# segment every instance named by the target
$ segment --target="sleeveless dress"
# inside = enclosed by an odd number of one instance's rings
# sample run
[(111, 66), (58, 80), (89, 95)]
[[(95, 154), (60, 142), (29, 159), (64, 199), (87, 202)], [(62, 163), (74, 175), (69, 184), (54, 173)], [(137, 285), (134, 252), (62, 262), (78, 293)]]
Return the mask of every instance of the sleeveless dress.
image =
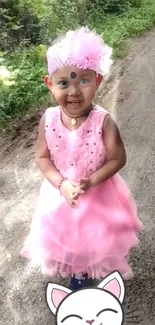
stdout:
[[(32, 221), (30, 233), (21, 252), (21, 255), (40, 265), (43, 273), (52, 276), (57, 274), (65, 277), (75, 274), (87, 273), (91, 278), (101, 278), (115, 270), (119, 270), (124, 278), (128, 278), (132, 277), (132, 271), (127, 261), (130, 250), (137, 245), (139, 241), (136, 233), (142, 230), (142, 225), (137, 216), (136, 206), (133, 198), (126, 184), (119, 174), (117, 174), (94, 188), (90, 189), (79, 197), (77, 209), (71, 208), (59, 191), (51, 183), (44, 179), (41, 187), (35, 212)], [(60, 107), (48, 108), (45, 113), (45, 135), (51, 158), (55, 165), (62, 175), (72, 181), (78, 181), (83, 178), (87, 177), (101, 167), (107, 158), (104, 143), (104, 137), (102, 133), (103, 122), (108, 112), (96, 105), (89, 115), (85, 122), (76, 130), (70, 131), (63, 124), (61, 120)]]

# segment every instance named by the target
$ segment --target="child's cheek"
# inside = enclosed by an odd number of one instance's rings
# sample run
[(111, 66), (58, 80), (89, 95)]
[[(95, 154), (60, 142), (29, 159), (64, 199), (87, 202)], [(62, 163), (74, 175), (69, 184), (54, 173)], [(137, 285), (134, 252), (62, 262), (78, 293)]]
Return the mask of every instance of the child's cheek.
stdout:
[(53, 98), (58, 102), (62, 101), (62, 98), (60, 97), (62, 97), (60, 92), (56, 89), (53, 89), (52, 94)]

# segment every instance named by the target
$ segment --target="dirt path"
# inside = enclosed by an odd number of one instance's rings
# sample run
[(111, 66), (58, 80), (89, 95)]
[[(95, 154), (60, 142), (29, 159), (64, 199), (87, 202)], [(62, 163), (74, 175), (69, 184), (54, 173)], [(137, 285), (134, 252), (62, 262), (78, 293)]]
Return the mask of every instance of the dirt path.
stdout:
[[(119, 126), (126, 146), (128, 157), (128, 162), (122, 173), (130, 186), (137, 201), (139, 212), (139, 216), (145, 226), (141, 239), (141, 245), (133, 252), (131, 260), (135, 274), (135, 279), (127, 284), (126, 307), (127, 312), (137, 308), (137, 313), (141, 319), (140, 324), (151, 325), (155, 324), (155, 242), (154, 238), (155, 230), (155, 132), (155, 35), (153, 30), (145, 36), (134, 41), (132, 45), (130, 54), (127, 58), (116, 65), (109, 81), (101, 87), (97, 101), (112, 113)], [(53, 318), (45, 303), (45, 285), (49, 279), (45, 278), (31, 265), (19, 257), (19, 252), (29, 228), (31, 217), (34, 211), (35, 203), (41, 180), (40, 173), (33, 162), (34, 150), (33, 144), (36, 137), (36, 128), (39, 114), (35, 114), (27, 123), (26, 119), (11, 137), (1, 142), (0, 151), (0, 206), (1, 213), (0, 232), (0, 276), (2, 292), (0, 298), (0, 304), (3, 309), (0, 322), (1, 325), (49, 325), (53, 323)]]

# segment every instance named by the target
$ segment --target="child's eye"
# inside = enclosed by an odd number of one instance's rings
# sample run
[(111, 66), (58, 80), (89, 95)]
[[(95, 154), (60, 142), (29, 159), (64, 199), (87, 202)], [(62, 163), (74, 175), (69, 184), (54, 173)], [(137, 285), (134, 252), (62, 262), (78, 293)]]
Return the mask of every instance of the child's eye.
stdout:
[(85, 79), (84, 79), (80, 80), (81, 85), (82, 84), (86, 84), (89, 83), (89, 80)]
[(58, 84), (63, 88), (68, 86), (66, 85), (68, 85), (66, 81), (60, 81)]

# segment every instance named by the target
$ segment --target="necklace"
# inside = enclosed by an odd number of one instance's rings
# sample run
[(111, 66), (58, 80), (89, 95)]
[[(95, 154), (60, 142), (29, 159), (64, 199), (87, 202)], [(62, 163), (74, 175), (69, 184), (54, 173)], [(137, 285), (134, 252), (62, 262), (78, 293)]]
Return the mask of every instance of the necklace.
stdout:
[(61, 108), (66, 115), (71, 118), (71, 121), (70, 122), (72, 126), (75, 126), (77, 122), (77, 118), (84, 116), (88, 116), (91, 110), (92, 110), (92, 105), (90, 109), (89, 107), (89, 110), (83, 114), (79, 115), (75, 117), (72, 116), (67, 113), (66, 112), (63, 108), (62, 106)]

